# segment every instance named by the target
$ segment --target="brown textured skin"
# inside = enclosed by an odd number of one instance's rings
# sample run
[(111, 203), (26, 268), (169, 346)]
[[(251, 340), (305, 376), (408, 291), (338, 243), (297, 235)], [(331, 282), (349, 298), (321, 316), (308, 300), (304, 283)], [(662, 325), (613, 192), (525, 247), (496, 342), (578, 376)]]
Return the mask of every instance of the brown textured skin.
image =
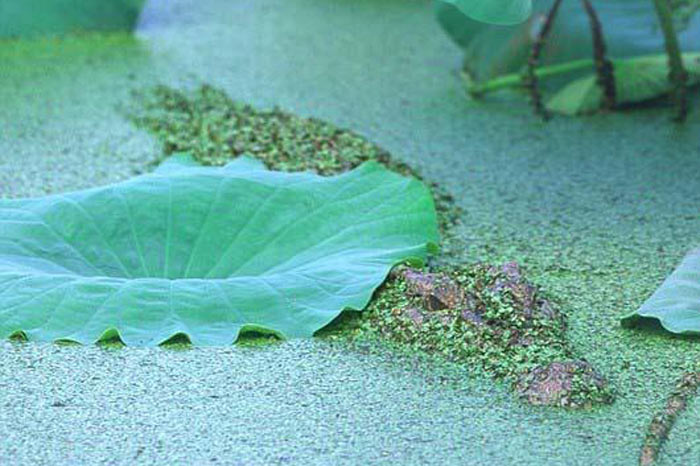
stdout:
[[(430, 272), (409, 268), (400, 268), (393, 272), (394, 276), (403, 278), (406, 285), (405, 293), (408, 297), (417, 298), (413, 305), (392, 309), (393, 316), (419, 332), (434, 331), (428, 324), (439, 320), (444, 325), (448, 325), (455, 319), (461, 319), (486, 332), (499, 332), (500, 321), (488, 320), (485, 316), (484, 304), (477, 295), (444, 272)], [(608, 383), (588, 362), (564, 356), (561, 360), (542, 365), (537, 365), (520, 375), (514, 387), (522, 399), (530, 404), (571, 408), (586, 408), (592, 405), (580, 397), (582, 386), (587, 390), (606, 390)], [(490, 278), (484, 289), (495, 295), (507, 295), (513, 302), (513, 310), (528, 322), (542, 319), (552, 321), (563, 330), (566, 326), (562, 315), (546, 300), (539, 296), (537, 288), (526, 280), (519, 265), (515, 262), (508, 262), (498, 266), (482, 265)], [(534, 343), (531, 336), (516, 328), (509, 328), (510, 336), (506, 344), (508, 348), (527, 347)]]
[(403, 274), (411, 294), (422, 297), (424, 307), (430, 311), (436, 311), (444, 309), (459, 309), (465, 307), (467, 303), (466, 295), (460, 286), (451, 279), (441, 274), (429, 273), (425, 273), (412, 269), (406, 269)]
[(538, 367), (522, 376), (517, 385), (517, 389), (521, 396), (531, 404), (536, 405), (571, 407), (577, 407), (570, 396), (572, 390), (574, 378), (578, 376), (582, 378), (582, 382), (590, 385), (594, 385), (602, 389), (606, 384), (604, 378), (597, 373), (589, 363), (582, 361), (569, 361), (565, 362), (555, 362), (543, 367)]

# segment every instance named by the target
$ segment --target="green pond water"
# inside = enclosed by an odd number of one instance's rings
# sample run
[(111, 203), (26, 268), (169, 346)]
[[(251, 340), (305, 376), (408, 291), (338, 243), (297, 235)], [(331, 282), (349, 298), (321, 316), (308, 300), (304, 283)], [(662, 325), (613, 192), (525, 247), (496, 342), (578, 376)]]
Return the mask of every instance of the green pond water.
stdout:
[[(614, 405), (584, 413), (524, 407), (502, 385), (432, 361), (400, 358), (387, 350), (366, 351), (337, 342), (293, 341), (258, 349), (200, 349), (184, 352), (127, 348), (116, 352), (94, 348), (4, 344), (0, 353), (0, 439), (0, 455), (18, 462), (95, 461), (188, 462), (204, 457), (222, 463), (362, 464), (366, 463), (499, 464), (636, 464), (645, 429), (683, 371), (698, 367), (700, 341), (620, 328), (618, 318), (642, 303), (689, 249), (700, 242), (700, 100), (684, 127), (671, 124), (669, 109), (644, 110), (577, 119), (557, 118), (546, 125), (532, 118), (525, 99), (502, 94), (477, 103), (466, 99), (456, 75), (461, 53), (441, 33), (425, 0), (199, 0), (148, 1), (136, 37), (112, 36), (0, 43), (0, 197), (35, 195), (102, 184), (146, 170), (161, 151), (153, 139), (133, 127), (120, 113), (132, 90), (158, 83), (187, 88), (206, 82), (225, 89), (234, 98), (262, 107), (275, 106), (356, 130), (448, 188), (464, 211), (457, 244), (444, 260), (519, 260), (535, 282), (547, 290), (569, 314), (570, 336), (577, 351), (608, 377), (618, 393)], [(674, 429), (661, 459), (663, 464), (694, 463), (700, 458), (700, 411), (696, 400)]]

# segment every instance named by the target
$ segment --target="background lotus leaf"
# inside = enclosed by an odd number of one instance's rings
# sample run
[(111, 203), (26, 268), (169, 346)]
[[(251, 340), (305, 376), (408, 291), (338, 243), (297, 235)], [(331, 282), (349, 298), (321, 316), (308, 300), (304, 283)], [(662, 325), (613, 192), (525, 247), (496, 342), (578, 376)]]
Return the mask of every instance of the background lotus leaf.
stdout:
[(445, 0), (445, 3), (451, 4), (466, 16), (474, 20), (492, 24), (505, 25), (517, 24), (526, 20), (532, 12), (532, 0)]
[[(664, 55), (653, 55), (624, 59), (614, 60), (613, 64), (615, 76), (616, 98), (616, 105), (625, 105), (638, 103), (657, 98), (671, 92), (673, 85), (669, 80), (669, 72), (668, 57)], [(557, 92), (547, 103), (547, 108), (552, 111), (568, 115), (591, 113), (600, 109), (603, 101), (603, 92), (597, 81), (595, 74), (590, 75), (573, 81)], [(685, 53), (683, 57), (686, 70), (688, 73), (687, 86), (694, 86), (700, 83), (700, 53)]]
[[(436, 0), (435, 8), (438, 21), (449, 36), (464, 50), (466, 68), (475, 80), (482, 80), (509, 73), (518, 72), (526, 65), (530, 49), (542, 22), (543, 17), (552, 5), (553, 0), (543, 0), (534, 3), (533, 14), (526, 22), (513, 26), (496, 26), (476, 21), (468, 17), (449, 0)], [(602, 24), (609, 56), (616, 59), (664, 53), (664, 40), (652, 1), (626, 0), (592, 1)], [(553, 26), (548, 43), (542, 53), (541, 64), (546, 65), (593, 57), (589, 20), (579, 0), (563, 1)], [(700, 16), (697, 12), (697, 2), (692, 2), (693, 8), (676, 8), (679, 42), (685, 52), (700, 51)]]

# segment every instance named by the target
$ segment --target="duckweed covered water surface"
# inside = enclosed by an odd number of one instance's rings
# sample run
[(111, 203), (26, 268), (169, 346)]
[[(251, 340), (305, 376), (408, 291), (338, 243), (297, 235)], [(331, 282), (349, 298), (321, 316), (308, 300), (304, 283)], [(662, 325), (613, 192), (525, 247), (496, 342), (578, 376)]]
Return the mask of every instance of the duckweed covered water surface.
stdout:
[[(463, 213), (458, 233), (465, 246), (451, 260), (499, 263), (515, 259), (569, 316), (569, 338), (574, 348), (610, 379), (618, 394), (614, 405), (582, 414), (523, 407), (510, 396), (494, 395), (491, 381), (467, 376), (459, 382), (466, 392), (424, 392), (413, 399), (397, 388), (409, 371), (390, 380), (378, 376), (363, 386), (300, 378), (282, 370), (281, 353), (301, 361), (308, 353), (294, 353), (294, 343), (282, 343), (255, 364), (266, 390), (257, 391), (257, 419), (268, 419), (269, 439), (233, 437), (203, 414), (217, 408), (194, 395), (189, 409), (200, 421), (198, 429), (180, 430), (177, 418), (149, 417), (149, 412), (165, 413), (186, 394), (153, 374), (193, 374), (215, 386), (225, 379), (210, 376), (236, 364), (235, 358), (222, 365), (198, 351), (183, 360), (167, 353), (158, 359), (158, 371), (143, 371), (138, 385), (90, 385), (105, 396), (66, 412), (93, 418), (95, 429), (113, 425), (96, 413), (138, 387), (159, 386), (158, 397), (146, 398), (154, 409), (110, 411), (124, 425), (137, 416), (146, 439), (143, 455), (156, 454), (159, 434), (172, 452), (184, 440), (183, 457), (210, 450), (225, 459), (232, 449), (266, 459), (279, 448), (271, 439), (285, 436), (283, 419), (292, 414), (298, 427), (323, 419), (334, 430), (363, 431), (361, 449), (338, 448), (338, 437), (309, 434), (306, 451), (293, 454), (292, 460), (328, 460), (334, 452), (343, 452), (338, 462), (391, 461), (407, 451), (433, 462), (534, 464), (635, 464), (651, 417), (661, 408), (681, 373), (696, 368), (700, 353), (697, 341), (651, 331), (624, 330), (618, 324), (619, 316), (639, 305), (697, 242), (700, 162), (700, 113), (695, 112), (683, 128), (669, 123), (670, 112), (656, 109), (578, 119), (557, 119), (545, 126), (531, 117), (528, 105), (500, 97), (483, 104), (466, 101), (454, 73), (462, 58), (433, 22), (428, 3), (416, 0), (353, 1), (325, 0), (206, 2), (149, 2), (144, 13), (138, 47), (97, 39), (24, 44), (25, 53), (12, 55), (3, 44), (0, 55), (14, 63), (2, 76), (2, 170), (1, 196), (17, 196), (101, 184), (144, 169), (162, 153), (150, 136), (135, 129), (116, 108), (129, 100), (129, 91), (162, 82), (179, 88), (208, 83), (224, 89), (234, 100), (319, 118), (357, 131), (453, 194)], [(2, 423), (11, 433), (29, 425), (44, 425), (57, 414), (39, 401), (70, 392), (43, 377), (60, 366), (98, 378), (106, 362), (132, 357), (129, 348), (116, 357), (91, 352), (70, 359), (49, 350), (37, 367), (36, 400), (21, 394), (23, 381), (4, 371), (2, 379), (18, 393), (12, 406), (34, 405), (31, 419), (15, 416)], [(698, 451), (698, 416), (693, 404), (672, 431), (661, 461), (669, 463)], [(305, 392), (324, 397), (325, 387), (345, 396), (347, 411), (330, 411), (326, 405), (312, 404), (303, 410), (290, 410), (301, 397), (273, 389), (282, 379), (305, 384)], [(18, 347), (19, 356), (2, 363), (4, 370), (24, 370), (32, 345)], [(471, 439), (455, 448), (437, 448), (431, 438)], [(57, 421), (51, 434), (56, 441), (79, 437), (79, 432), (64, 430)], [(375, 423), (341, 414), (370, 406)], [(75, 454), (84, 458), (115, 457), (97, 446)], [(112, 448), (135, 455), (140, 450), (124, 436)], [(417, 405), (408, 425), (401, 423), (408, 403)], [(366, 404), (368, 393), (377, 393), (376, 404)], [(20, 450), (39, 454), (31, 442)], [(30, 94), (24, 84), (30, 78), (35, 85)], [(4, 443), (5, 453), (19, 444)], [(488, 391), (475, 388), (485, 381)]]

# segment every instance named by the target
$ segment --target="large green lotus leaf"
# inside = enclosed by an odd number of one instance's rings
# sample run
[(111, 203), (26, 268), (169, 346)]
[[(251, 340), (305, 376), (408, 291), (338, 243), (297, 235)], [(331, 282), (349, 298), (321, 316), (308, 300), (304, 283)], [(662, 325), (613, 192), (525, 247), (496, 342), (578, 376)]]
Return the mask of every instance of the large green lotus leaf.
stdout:
[[(543, 16), (552, 5), (553, 0), (542, 0), (534, 3), (534, 13), (526, 23), (515, 26), (492, 26), (475, 21), (465, 15), (448, 0), (436, 0), (435, 7), (438, 21), (450, 37), (464, 49), (466, 67), (474, 80), (482, 80), (509, 73), (519, 72), (527, 63), (529, 52), (541, 24)], [(658, 23), (653, 1), (627, 0), (601, 0), (592, 2), (602, 22), (609, 56), (622, 58), (664, 53), (664, 38)], [(547, 45), (542, 52), (541, 64), (550, 65), (593, 56), (592, 41), (588, 17), (578, 0), (562, 2)], [(694, 8), (685, 28), (678, 32), (682, 48), (686, 51), (698, 51), (700, 47), (700, 16)]]
[(190, 159), (179, 157), (166, 162), (155, 172), (105, 187), (33, 199), (0, 200), (0, 339), (21, 332), (30, 340), (51, 341), (63, 338), (87, 344), (117, 333), (127, 345), (156, 345), (177, 334), (186, 334), (195, 345), (219, 345), (232, 343), (243, 329), (266, 330), (284, 337), (308, 337), (335, 318), (344, 308), (363, 309), (392, 266), (402, 261), (424, 262), (427, 253), (437, 248), (438, 237), (433, 199), (426, 187), (417, 180), (402, 177), (371, 161), (341, 176), (324, 177), (310, 173), (286, 173), (270, 171), (253, 159), (241, 158), (222, 168), (199, 167)]
[(521, 23), (529, 17), (532, 11), (532, 0), (444, 0), (445, 2), (453, 5), (462, 13), (468, 17), (475, 20), (491, 24), (504, 25), (511, 25)]
[(700, 334), (700, 249), (692, 252), (685, 258), (677, 269), (668, 277), (657, 291), (636, 311), (623, 317), (622, 324), (628, 327), (633, 326), (643, 321), (653, 320), (657, 321), (666, 329), (671, 332), (681, 334)]
[(47, 35), (61, 35), (78, 32), (91, 31), (106, 31), (131, 30), (135, 25), (145, 0), (33, 0), (29, 1), (15, 0), (0, 0), (0, 37), (33, 37)]
[[(638, 103), (657, 98), (671, 92), (673, 84), (669, 81), (669, 71), (668, 58), (665, 54), (617, 60), (613, 61), (616, 91), (616, 103), (621, 105)], [(575, 80), (556, 93), (548, 102), (547, 108), (552, 111), (568, 115), (596, 112), (600, 107), (603, 100), (603, 91), (597, 83), (595, 73), (586, 77)], [(700, 83), (700, 53), (687, 53), (682, 56), (688, 73), (687, 85), (692, 86)]]

